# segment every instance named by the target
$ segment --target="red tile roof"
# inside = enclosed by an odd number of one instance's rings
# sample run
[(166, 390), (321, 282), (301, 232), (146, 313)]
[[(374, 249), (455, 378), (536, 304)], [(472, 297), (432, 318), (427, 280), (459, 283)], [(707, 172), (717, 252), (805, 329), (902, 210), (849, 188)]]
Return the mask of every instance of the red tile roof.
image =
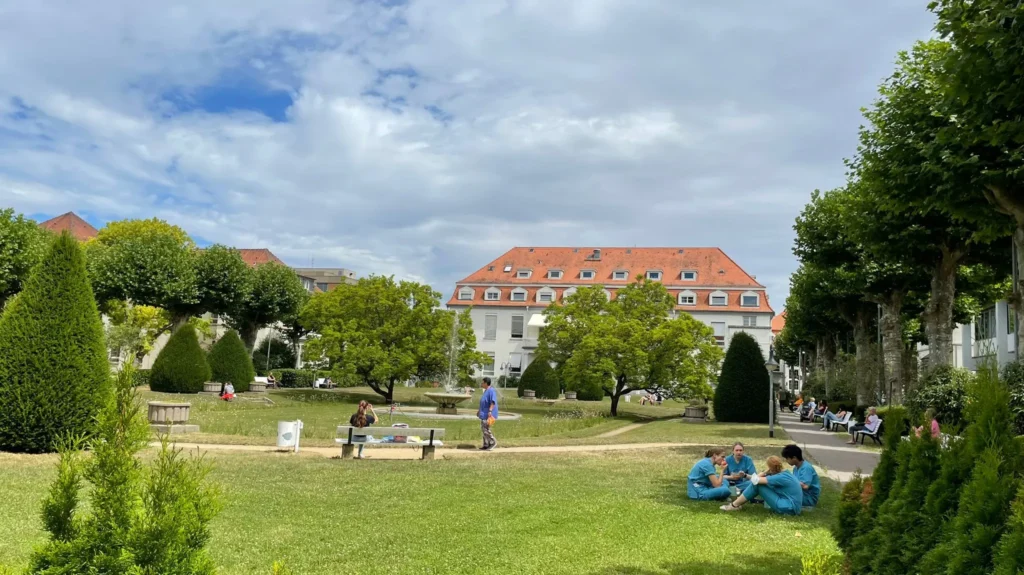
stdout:
[(237, 249), (243, 260), (250, 266), (255, 266), (271, 262), (277, 263), (283, 265), (287, 265), (268, 249), (263, 248), (261, 249)]
[(786, 321), (786, 312), (784, 309), (780, 314), (773, 317), (771, 324), (773, 334), (778, 334), (784, 329)]
[(83, 242), (94, 238), (98, 235), (98, 231), (91, 225), (73, 212), (68, 212), (48, 220), (39, 224), (41, 227), (57, 234), (67, 231), (77, 240)]
[[(481, 305), (488, 306), (547, 306), (546, 302), (537, 302), (536, 292), (544, 286), (555, 288), (557, 302), (561, 300), (565, 289), (571, 286), (592, 285), (605, 285), (612, 294), (620, 287), (635, 281), (636, 276), (655, 270), (662, 273), (661, 281), (677, 301), (681, 291), (692, 291), (696, 297), (696, 305), (677, 306), (677, 309), (692, 311), (727, 311), (772, 312), (763, 287), (718, 248), (539, 248), (517, 247), (460, 281), (448, 302), (449, 306)], [(749, 289), (761, 295), (758, 307), (741, 307), (740, 295)], [(719, 290), (727, 294), (728, 306), (709, 306), (709, 294)], [(484, 292), (490, 285), (503, 290), (498, 301), (484, 301)], [(515, 302), (510, 299), (511, 291), (517, 285), (527, 290), (526, 302)], [(458, 290), (464, 286), (475, 288), (473, 300), (458, 300)], [(595, 272), (593, 280), (581, 280), (580, 271), (591, 270)], [(550, 270), (560, 270), (563, 276), (558, 279), (547, 278)], [(682, 280), (683, 271), (697, 273), (694, 280)], [(613, 273), (625, 270), (627, 279), (615, 280)], [(517, 272), (530, 271), (530, 278), (519, 278)]]

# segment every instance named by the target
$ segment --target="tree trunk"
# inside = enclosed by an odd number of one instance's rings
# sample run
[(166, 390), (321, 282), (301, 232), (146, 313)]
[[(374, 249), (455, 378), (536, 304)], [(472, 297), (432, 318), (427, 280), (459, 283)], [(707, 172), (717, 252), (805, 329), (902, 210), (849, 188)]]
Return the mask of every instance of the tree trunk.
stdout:
[(246, 323), (239, 327), (239, 335), (245, 345), (250, 356), (252, 355), (256, 342), (259, 326), (254, 324)]
[(902, 305), (905, 293), (899, 292), (892, 292), (888, 297), (883, 299), (881, 304), (882, 310), (881, 323), (884, 365), (885, 365), (885, 391), (890, 405), (899, 404), (903, 402), (903, 353), (904, 347), (902, 333)]
[(170, 327), (172, 333), (183, 325), (188, 322), (191, 316), (186, 313), (173, 313), (171, 320), (171, 329)]
[(1016, 329), (1018, 341), (1024, 340), (1024, 304), (1021, 300), (1024, 295), (1024, 197), (1020, 193), (1020, 188), (1008, 189), (1000, 185), (987, 184), (985, 191), (986, 199), (995, 206), (997, 210), (1014, 218), (1017, 225), (1012, 237), (1013, 244), (1016, 249), (1016, 264), (1018, 272), (1018, 277), (1011, 302), (1014, 309), (1016, 320)]
[(626, 387), (624, 377), (621, 376), (616, 379), (616, 384), (611, 394), (611, 416), (616, 417), (618, 414), (618, 406), (619, 400), (622, 395), (631, 391), (631, 390)]
[[(1018, 342), (1024, 341), (1024, 302), (1022, 302), (1022, 296), (1024, 296), (1024, 224), (1018, 222), (1018, 226), (1013, 233), (1013, 243), (1016, 249), (1016, 259), (1017, 279), (1014, 293), (1011, 302), (1015, 314), (1016, 324), (1015, 322)], [(1017, 356), (1020, 357), (1020, 351)]]
[(908, 395), (917, 388), (919, 375), (919, 357), (916, 344), (912, 344), (904, 346), (903, 367), (903, 378), (905, 391)]
[(855, 346), (856, 384), (856, 400), (858, 405), (867, 405), (872, 401), (874, 385), (874, 374), (872, 368), (871, 322), (872, 318), (867, 306), (860, 306), (852, 323)]
[(933, 369), (938, 366), (948, 366), (953, 364), (954, 349), (952, 339), (953, 325), (953, 308), (956, 290), (956, 280), (958, 267), (963, 254), (961, 250), (951, 250), (942, 245), (942, 255), (939, 263), (932, 271), (929, 299), (922, 315), (929, 350), (928, 361), (928, 370)]
[(821, 362), (825, 379), (826, 395), (825, 399), (832, 399), (830, 396), (834, 381), (836, 352), (835, 340), (830, 336), (820, 337), (820, 347), (822, 358)]

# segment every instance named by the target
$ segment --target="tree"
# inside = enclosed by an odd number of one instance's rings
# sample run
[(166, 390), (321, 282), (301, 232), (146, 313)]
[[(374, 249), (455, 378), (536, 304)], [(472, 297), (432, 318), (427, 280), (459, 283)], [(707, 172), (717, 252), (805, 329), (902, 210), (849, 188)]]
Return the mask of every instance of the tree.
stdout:
[(723, 357), (711, 328), (682, 312), (675, 318), (669, 318), (675, 302), (661, 283), (640, 280), (619, 290), (611, 302), (601, 286), (583, 287), (569, 297), (564, 305), (551, 305), (546, 310), (547, 326), (541, 331), (538, 354), (561, 363), (560, 370), (568, 388), (581, 387), (600, 382), (606, 396), (611, 398), (611, 413), (615, 417), (620, 397), (635, 390), (645, 390), (670, 398), (705, 398), (711, 395), (710, 383)]
[(107, 347), (112, 351), (119, 351), (122, 357), (128, 358), (137, 363), (153, 350), (156, 339), (167, 329), (171, 322), (171, 317), (165, 310), (151, 306), (135, 305), (125, 301), (113, 300), (104, 305), (109, 322), (106, 329)]
[(292, 355), (295, 359), (292, 365), (283, 367), (293, 367), (298, 368), (297, 360), (301, 354), (300, 344), (302, 340), (311, 332), (301, 323), (301, 313), (305, 306), (311, 298), (311, 294), (304, 289), (295, 310), (281, 318), (282, 329), (281, 331), (291, 346)]
[(252, 353), (252, 362), (258, 373), (264, 374), (268, 371), (276, 369), (293, 369), (297, 367), (297, 359), (289, 342), (272, 334), (267, 334), (254, 349)]
[(7, 299), (20, 292), (32, 269), (42, 259), (47, 243), (47, 234), (32, 220), (19, 215), (15, 216), (14, 209), (0, 209), (0, 310), (2, 310)]
[(240, 338), (235, 330), (229, 330), (211, 347), (208, 357), (212, 380), (223, 383), (231, 382), (238, 393), (249, 391), (250, 383), (255, 379), (255, 372), (251, 358)]
[(421, 379), (432, 379), (443, 381), (448, 387), (468, 382), (479, 367), (492, 360), (489, 356), (476, 350), (476, 339), (469, 308), (461, 312), (437, 310), (432, 314), (432, 326), (427, 340), (420, 353), (420, 358), (415, 375)]
[(548, 361), (541, 357), (536, 357), (527, 367), (524, 371), (520, 380), (520, 388), (535, 390), (537, 398), (554, 399), (558, 399), (560, 392), (560, 385), (554, 370)]
[(997, 548), (994, 575), (1017, 575), (1024, 570), (1024, 486), (1022, 486), (1012, 507), (1012, 514), (1008, 522), (1004, 533)]
[(248, 350), (253, 350), (259, 329), (288, 317), (298, 312), (307, 292), (295, 272), (286, 266), (272, 262), (268, 262), (248, 269), (248, 279), (245, 283), (246, 291), (238, 304), (230, 313), (230, 323), (239, 333)]
[(230, 314), (241, 306), (249, 292), (248, 283), (251, 279), (250, 269), (241, 256), (238, 250), (220, 245), (214, 245), (197, 252), (194, 261), (196, 280), (197, 302), (191, 309), (183, 308), (181, 312), (193, 316), (200, 316), (206, 313), (217, 315)]
[(206, 358), (206, 354), (199, 345), (195, 328), (187, 322), (175, 330), (168, 341), (155, 360), (150, 375), (150, 386), (153, 391), (172, 393), (197, 393), (203, 390), (203, 384), (211, 379), (211, 370)]
[(716, 420), (722, 422), (767, 423), (769, 418), (765, 408), (769, 405), (770, 391), (770, 376), (765, 366), (765, 359), (756, 340), (748, 334), (740, 331), (733, 336), (721, 370), (714, 396), (714, 412)]
[(344, 284), (329, 292), (315, 294), (302, 312), (302, 324), (319, 335), (306, 343), (307, 351), (314, 357), (326, 357), (340, 377), (356, 377), (390, 403), (393, 398), (394, 385), (416, 376), (430, 350), (442, 347), (445, 342), (430, 339), (440, 333), (437, 329), (440, 295), (428, 286), (406, 281), (396, 282), (393, 277), (371, 276), (359, 279), (356, 284)]
[(101, 320), (87, 277), (84, 256), (79, 244), (66, 232), (53, 242), (40, 263), (25, 282), (24, 289), (0, 318), (0, 450), (35, 453), (55, 451), (60, 438), (69, 434), (89, 436), (95, 431), (95, 419), (109, 392), (109, 370)]

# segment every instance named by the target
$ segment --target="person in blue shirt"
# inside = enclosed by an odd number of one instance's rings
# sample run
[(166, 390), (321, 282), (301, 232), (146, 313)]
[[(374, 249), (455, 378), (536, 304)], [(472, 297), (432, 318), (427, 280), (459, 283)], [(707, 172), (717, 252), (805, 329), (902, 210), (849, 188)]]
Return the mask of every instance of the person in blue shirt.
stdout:
[(725, 467), (724, 448), (711, 448), (705, 454), (705, 458), (697, 462), (690, 471), (687, 482), (688, 486), (687, 494), (690, 499), (703, 501), (722, 500), (727, 499), (731, 493), (728, 484), (721, 475), (717, 472), (716, 467)]
[(481, 426), (483, 438), (483, 445), (479, 450), (488, 451), (492, 450), (496, 447), (497, 442), (491, 429), (493, 425), (498, 417), (498, 404), (497, 393), (491, 386), (491, 379), (485, 376), (482, 381), (483, 393), (480, 402), (478, 413), (478, 417), (481, 421)]
[(726, 456), (726, 468), (724, 472), (724, 478), (728, 481), (729, 485), (734, 487), (741, 492), (750, 484), (749, 478), (757, 474), (754, 462), (751, 458), (744, 453), (744, 446), (741, 442), (736, 442), (733, 447), (731, 456)]
[(770, 456), (767, 461), (767, 471), (751, 478), (751, 483), (737, 499), (720, 507), (724, 511), (737, 511), (745, 504), (757, 496), (764, 500), (766, 507), (775, 513), (787, 515), (799, 515), (801, 511), (803, 494), (799, 482), (793, 474), (784, 472), (782, 460), (776, 456)]
[(783, 448), (782, 452), (782, 456), (793, 468), (792, 473), (800, 483), (803, 492), (802, 503), (802, 507), (815, 507), (818, 501), (821, 490), (821, 485), (819, 477), (817, 473), (811, 464), (804, 461), (801, 448), (793, 443)]

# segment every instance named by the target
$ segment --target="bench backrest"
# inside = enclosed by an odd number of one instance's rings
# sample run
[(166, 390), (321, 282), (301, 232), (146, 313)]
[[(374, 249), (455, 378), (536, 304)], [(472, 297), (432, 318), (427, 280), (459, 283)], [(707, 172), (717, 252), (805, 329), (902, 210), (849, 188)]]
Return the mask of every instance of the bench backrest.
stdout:
[(435, 439), (443, 437), (445, 432), (445, 428), (404, 428), (377, 426), (372, 426), (360, 428), (352, 426), (337, 426), (337, 435), (347, 437), (351, 429), (353, 435), (372, 435), (376, 437), (399, 436), (418, 436), (425, 440), (429, 439), (432, 431)]

